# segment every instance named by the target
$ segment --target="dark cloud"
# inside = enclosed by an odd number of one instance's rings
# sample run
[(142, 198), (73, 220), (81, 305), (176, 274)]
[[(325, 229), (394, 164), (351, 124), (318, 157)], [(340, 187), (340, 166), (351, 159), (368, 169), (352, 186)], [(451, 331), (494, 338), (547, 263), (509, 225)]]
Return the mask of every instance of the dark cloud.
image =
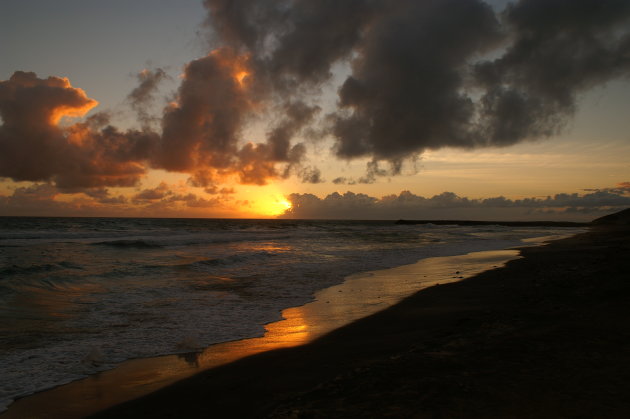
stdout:
[(476, 142), (473, 123), (474, 105), (471, 99), (463, 93), (467, 63), (475, 54), (486, 51), (498, 38), (498, 23), (490, 7), (479, 1), (448, 0), (403, 2), (394, 12), (382, 17), (370, 27), (361, 43), (357, 47), (358, 56), (353, 62), (353, 71), (343, 84), (339, 92), (341, 112), (334, 117), (333, 133), (337, 140), (337, 155), (348, 158), (371, 156), (377, 159), (394, 160), (432, 148), (447, 146), (472, 146)]
[(352, 0), (338, 1), (334, 0), (308, 1), (205, 0), (204, 4), (209, 11), (209, 24), (216, 32), (221, 42), (225, 42), (238, 49), (248, 51), (252, 56), (252, 60), (256, 70), (265, 81), (282, 90), (298, 87), (303, 83), (311, 84), (320, 82), (330, 77), (333, 63), (349, 56), (359, 40), (366, 26), (377, 14), (390, 7), (387, 2), (376, 0)]
[(183, 202), (187, 207), (194, 208), (207, 208), (216, 207), (221, 201), (217, 199), (208, 199), (202, 198), (192, 193), (189, 193), (184, 195), (175, 195), (171, 197), (166, 201), (171, 202)]
[[(17, 216), (66, 216), (71, 215), (80, 216), (91, 215), (95, 216), (112, 215), (125, 215), (125, 212), (117, 212), (118, 207), (125, 207), (126, 199), (122, 196), (112, 197), (103, 189), (82, 191), (86, 196), (79, 194), (70, 199), (57, 200), (56, 198), (67, 191), (61, 191), (49, 183), (36, 184), (30, 186), (16, 188), (11, 195), (0, 195), (0, 215)], [(106, 207), (106, 212), (101, 210)]]
[[(381, 168), (380, 168), (377, 159), (367, 163), (367, 167), (365, 175), (361, 177), (357, 180), (357, 183), (364, 184), (370, 184), (375, 183), (378, 177), (382, 177), (387, 176), (391, 173), (386, 170)], [(394, 172), (397, 172), (397, 169), (393, 169)]]
[(205, 215), (207, 209), (211, 208), (219, 213), (224, 212), (230, 207), (232, 203), (229, 198), (225, 198), (230, 191), (226, 191), (217, 197), (209, 199), (190, 193), (163, 183), (154, 188), (144, 189), (130, 199), (122, 195), (114, 196), (106, 189), (89, 189), (72, 191), (61, 190), (48, 183), (15, 188), (10, 195), (0, 195), (0, 215), (9, 216), (23, 215), (44, 216), (144, 216), (149, 213), (155, 216), (164, 216), (177, 217), (194, 215), (199, 216)]
[(615, 187), (607, 188), (588, 188), (582, 190), (586, 192), (609, 193), (619, 195), (630, 193), (630, 182), (619, 182)]
[(98, 199), (97, 202), (103, 204), (110, 206), (108, 205), (123, 205), (128, 204), (129, 200), (124, 196), (123, 195), (120, 195), (116, 196), (109, 196), (102, 198)]
[(268, 148), (262, 144), (247, 143), (238, 153), (239, 165), (235, 168), (238, 172), (241, 183), (248, 184), (254, 184), (263, 185), (267, 183), (269, 179), (273, 178), (278, 176), (274, 162), (266, 159)]
[(269, 148), (269, 159), (273, 161), (293, 163), (298, 163), (303, 157), (305, 149), (297, 145), (291, 145), (291, 141), (301, 128), (313, 120), (315, 114), (319, 112), (321, 108), (317, 106), (310, 106), (300, 101), (292, 103), (287, 103), (282, 106), (281, 110), (283, 117), (279, 123), (267, 134), (267, 144)]
[(513, 40), (504, 54), (495, 60), (482, 62), (475, 66), (475, 77), (486, 93), (480, 102), (481, 131), (484, 144), (512, 144), (527, 138), (547, 137), (556, 134), (576, 109), (576, 97), (580, 92), (616, 77), (629, 74), (630, 68), (630, 3), (623, 0), (524, 0), (509, 6), (504, 13), (504, 22)]
[(137, 87), (128, 95), (128, 99), (132, 107), (136, 112), (139, 120), (144, 126), (156, 119), (151, 117), (147, 109), (154, 101), (154, 96), (161, 81), (169, 77), (163, 69), (158, 68), (153, 70), (144, 69), (136, 75), (139, 83)]
[(109, 196), (109, 192), (107, 189), (103, 188), (100, 188), (96, 189), (88, 189), (82, 192), (86, 195), (92, 198), (97, 199), (103, 199), (108, 197)]
[(239, 54), (232, 48), (225, 47), (215, 50), (207, 56), (189, 63), (186, 67), (176, 100), (164, 112), (162, 136), (153, 163), (154, 167), (175, 171), (192, 173), (192, 184), (210, 188), (227, 175), (237, 175), (241, 183), (262, 185), (273, 179), (281, 176), (277, 163), (299, 164), (304, 154), (304, 147), (299, 144), (291, 144), (291, 139), (320, 109), (315, 106), (309, 106), (301, 102), (287, 102), (281, 108), (284, 118), (270, 131), (266, 143), (248, 143), (242, 145), (242, 130), (256, 108), (262, 105), (262, 89), (251, 72), (251, 61), (248, 54)]
[(45, 79), (38, 79), (34, 73), (16, 72), (8, 81), (0, 81), (0, 114), (3, 123), (0, 127), (0, 176), (9, 177), (15, 180), (27, 180), (36, 181), (49, 179), (54, 176), (61, 170), (59, 162), (64, 156), (63, 150), (73, 147), (55, 125), (63, 115), (82, 115), (98, 103), (88, 98), (82, 90), (71, 87), (67, 79), (52, 77)]
[[(393, 162), (392, 175), (403, 159), (411, 158), (426, 150), (449, 146), (467, 148), (513, 144), (520, 141), (551, 136), (559, 132), (576, 109), (576, 95), (589, 88), (628, 73), (629, 24), (630, 8), (626, 0), (522, 0), (507, 7), (500, 17), (482, 0), (403, 0), (395, 2), (379, 0), (325, 1), (247, 1), (205, 0), (210, 22), (216, 30), (216, 39), (248, 53), (260, 84), (293, 97), (313, 94), (312, 87), (330, 78), (332, 65), (350, 59), (352, 71), (339, 90), (338, 108), (327, 117), (337, 156), (347, 159), (365, 157)], [(369, 171), (362, 181), (372, 182), (375, 173)], [(289, 149), (285, 139), (282, 150)]]
[(163, 182), (155, 188), (145, 189), (138, 193), (133, 196), (133, 201), (136, 203), (141, 203), (145, 201), (156, 201), (161, 200), (168, 196), (173, 194), (169, 187), (166, 183)]
[(621, 182), (617, 184), (615, 188), (613, 188), (617, 193), (630, 192), (630, 182)]
[(630, 206), (630, 193), (626, 190), (618, 193), (607, 191), (598, 191), (582, 195), (574, 194), (558, 194), (544, 198), (529, 198), (513, 200), (501, 196), (484, 199), (473, 199), (459, 196), (451, 192), (445, 192), (427, 199), (405, 190), (397, 195), (390, 195), (379, 198), (348, 192), (344, 194), (334, 193), (322, 198), (309, 194), (293, 194), (288, 197), (293, 206), (282, 216), (288, 218), (361, 219), (473, 219), (486, 220), (509, 219), (540, 219), (544, 215), (567, 219), (567, 214), (578, 213), (592, 215), (615, 212)]
[(371, 218), (378, 201), (377, 199), (364, 194), (356, 194), (352, 192), (346, 192), (343, 196), (336, 192), (322, 199), (312, 194), (291, 194), (288, 198), (293, 206), (282, 216), (286, 218), (310, 218), (314, 219), (339, 218), (350, 218), (354, 219), (361, 218)]
[(16, 72), (8, 81), (0, 81), (0, 114), (2, 121), (0, 128), (0, 177), (6, 177), (18, 181), (51, 181), (61, 188), (100, 188), (104, 186), (132, 186), (145, 174), (145, 168), (139, 161), (146, 157), (157, 138), (155, 134), (134, 130), (121, 132), (107, 124), (107, 117), (103, 114), (95, 115), (84, 122), (71, 125), (58, 125), (63, 116), (81, 116), (98, 104), (79, 89), (72, 87), (67, 79), (55, 77), (40, 79), (34, 73)]
[(173, 211), (182, 206), (186, 208), (205, 208), (218, 207), (222, 201), (218, 198), (207, 199), (199, 196), (193, 193), (182, 193), (175, 190), (166, 183), (163, 182), (154, 188), (145, 189), (133, 196), (132, 202), (136, 205), (145, 210), (162, 212), (167, 211)]
[(127, 204), (128, 200), (125, 196), (121, 195), (115, 196), (111, 196), (109, 190), (102, 188), (98, 189), (88, 189), (81, 191), (87, 196), (94, 199), (97, 203), (111, 205), (118, 205)]
[[(220, 187), (215, 184), (208, 184), (204, 188), (205, 192), (212, 195), (230, 195), (236, 193), (235, 188)], [(194, 186), (199, 186), (199, 184), (195, 185), (194, 179), (190, 178), (188, 183)]]
[[(140, 207), (151, 210), (166, 210), (173, 209), (180, 205), (190, 208), (204, 208), (217, 207), (221, 202), (220, 198), (207, 199), (199, 196), (193, 193), (180, 192), (176, 189), (164, 182), (153, 188), (148, 188), (139, 192), (132, 197), (132, 202)], [(233, 192), (224, 188), (220, 191), (215, 192), (215, 194), (227, 195)]]
[(221, 169), (226, 169), (232, 167), (238, 150), (238, 141), (247, 110), (252, 106), (252, 102), (239, 81), (239, 74), (247, 69), (247, 57), (238, 55), (231, 49), (223, 48), (214, 51), (207, 56), (190, 62), (186, 67), (176, 100), (165, 111), (163, 119), (163, 131), (159, 149), (154, 162), (154, 166), (174, 171), (190, 172), (207, 167)]
[(300, 170), (301, 181), (304, 183), (309, 183), (314, 184), (326, 182), (322, 177), (321, 171), (315, 167), (307, 167)]
[(58, 191), (52, 186), (48, 184), (35, 184), (27, 187), (19, 187), (15, 189), (11, 195), (6, 196), (0, 195), (0, 215), (28, 215), (49, 215), (69, 210), (67, 203), (55, 201), (55, 197), (58, 195)]
[[(283, 104), (280, 108), (282, 116), (280, 120), (267, 134), (266, 143), (248, 143), (238, 151), (238, 158), (234, 170), (238, 173), (242, 183), (259, 184), (265, 184), (270, 179), (281, 177), (286, 178), (293, 174), (297, 174), (305, 183), (321, 183), (321, 175), (318, 169), (303, 166), (303, 162), (306, 152), (306, 146), (302, 143), (292, 144), (292, 140), (305, 125), (309, 123), (320, 110), (319, 106), (310, 106), (302, 102), (291, 102)], [(280, 170), (277, 164), (284, 164), (284, 169)]]

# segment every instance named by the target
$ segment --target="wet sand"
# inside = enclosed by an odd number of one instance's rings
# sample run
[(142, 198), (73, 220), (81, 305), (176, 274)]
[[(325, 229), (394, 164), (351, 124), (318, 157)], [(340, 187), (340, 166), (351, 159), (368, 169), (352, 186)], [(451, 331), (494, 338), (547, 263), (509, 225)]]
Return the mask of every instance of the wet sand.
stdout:
[(25, 418), (81, 418), (132, 399), (140, 397), (195, 374), (261, 352), (296, 346), (310, 342), (335, 329), (394, 305), (402, 299), (421, 289), (440, 283), (454, 282), (505, 263), (509, 260), (518, 257), (518, 250), (500, 250), (496, 251), (475, 252), (467, 255), (423, 259), (417, 263), (379, 271), (361, 273), (350, 276), (341, 284), (319, 291), (315, 296), (315, 301), (300, 307), (285, 309), (282, 314), (284, 320), (266, 325), (266, 332), (263, 337), (230, 342), (214, 345), (201, 352), (134, 360), (123, 363), (114, 369), (93, 375), (84, 379), (21, 399), (12, 404), (7, 412), (1, 415), (0, 419)]
[(307, 345), (261, 353), (202, 373), (149, 395), (101, 413), (95, 417), (270, 417), (279, 418), (428, 417), (627, 417), (630, 413), (630, 251), (629, 229), (602, 229), (542, 246), (522, 249), (523, 258), (511, 261), (504, 268), (494, 269), (460, 282), (430, 287), (383, 311), (336, 330)]

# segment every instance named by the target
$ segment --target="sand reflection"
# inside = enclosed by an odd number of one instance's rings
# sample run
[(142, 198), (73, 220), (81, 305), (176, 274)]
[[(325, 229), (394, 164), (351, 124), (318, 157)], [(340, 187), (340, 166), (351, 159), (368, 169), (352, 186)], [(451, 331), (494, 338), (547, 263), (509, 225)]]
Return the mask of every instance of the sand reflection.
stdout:
[(515, 249), (472, 253), (468, 255), (425, 259), (417, 263), (386, 270), (357, 274), (347, 278), (344, 283), (318, 292), (313, 302), (300, 307), (290, 308), (283, 311), (283, 320), (266, 325), (266, 334), (262, 337), (213, 345), (201, 352), (128, 361), (111, 370), (91, 376), (85, 379), (19, 400), (5, 414), (0, 415), (2, 419), (29, 417), (44, 418), (79, 418), (117, 404), (143, 395), (204, 370), (264, 351), (300, 345), (313, 340), (337, 328), (386, 308), (419, 290), (433, 285), (456, 281), (503, 264), (519, 255)]

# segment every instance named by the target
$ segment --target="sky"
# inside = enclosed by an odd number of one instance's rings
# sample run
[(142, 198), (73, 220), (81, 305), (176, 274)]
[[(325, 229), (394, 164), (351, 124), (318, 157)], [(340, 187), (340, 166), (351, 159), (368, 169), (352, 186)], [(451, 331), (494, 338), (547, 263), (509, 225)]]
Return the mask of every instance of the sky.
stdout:
[(630, 3), (623, 0), (522, 0), (518, 1), (444, 0), (324, 0), (317, 2), (302, 0), (58, 0), (0, 0), (0, 215), (77, 216), (289, 218), (589, 220), (630, 206)]

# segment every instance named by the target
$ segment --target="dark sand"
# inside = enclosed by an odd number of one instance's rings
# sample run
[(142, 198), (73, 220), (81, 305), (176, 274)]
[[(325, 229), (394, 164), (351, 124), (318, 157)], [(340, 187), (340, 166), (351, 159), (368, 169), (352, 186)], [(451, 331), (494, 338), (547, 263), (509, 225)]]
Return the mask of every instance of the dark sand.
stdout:
[(409, 417), (630, 417), (630, 230), (620, 227), (602, 228), (543, 246), (522, 249), (523, 258), (509, 262), (505, 268), (491, 270), (461, 282), (431, 287), (386, 310), (337, 330), (305, 346), (262, 353), (202, 373), (142, 398), (115, 407), (99, 414), (99, 418), (142, 417), (288, 417), (322, 418)]

